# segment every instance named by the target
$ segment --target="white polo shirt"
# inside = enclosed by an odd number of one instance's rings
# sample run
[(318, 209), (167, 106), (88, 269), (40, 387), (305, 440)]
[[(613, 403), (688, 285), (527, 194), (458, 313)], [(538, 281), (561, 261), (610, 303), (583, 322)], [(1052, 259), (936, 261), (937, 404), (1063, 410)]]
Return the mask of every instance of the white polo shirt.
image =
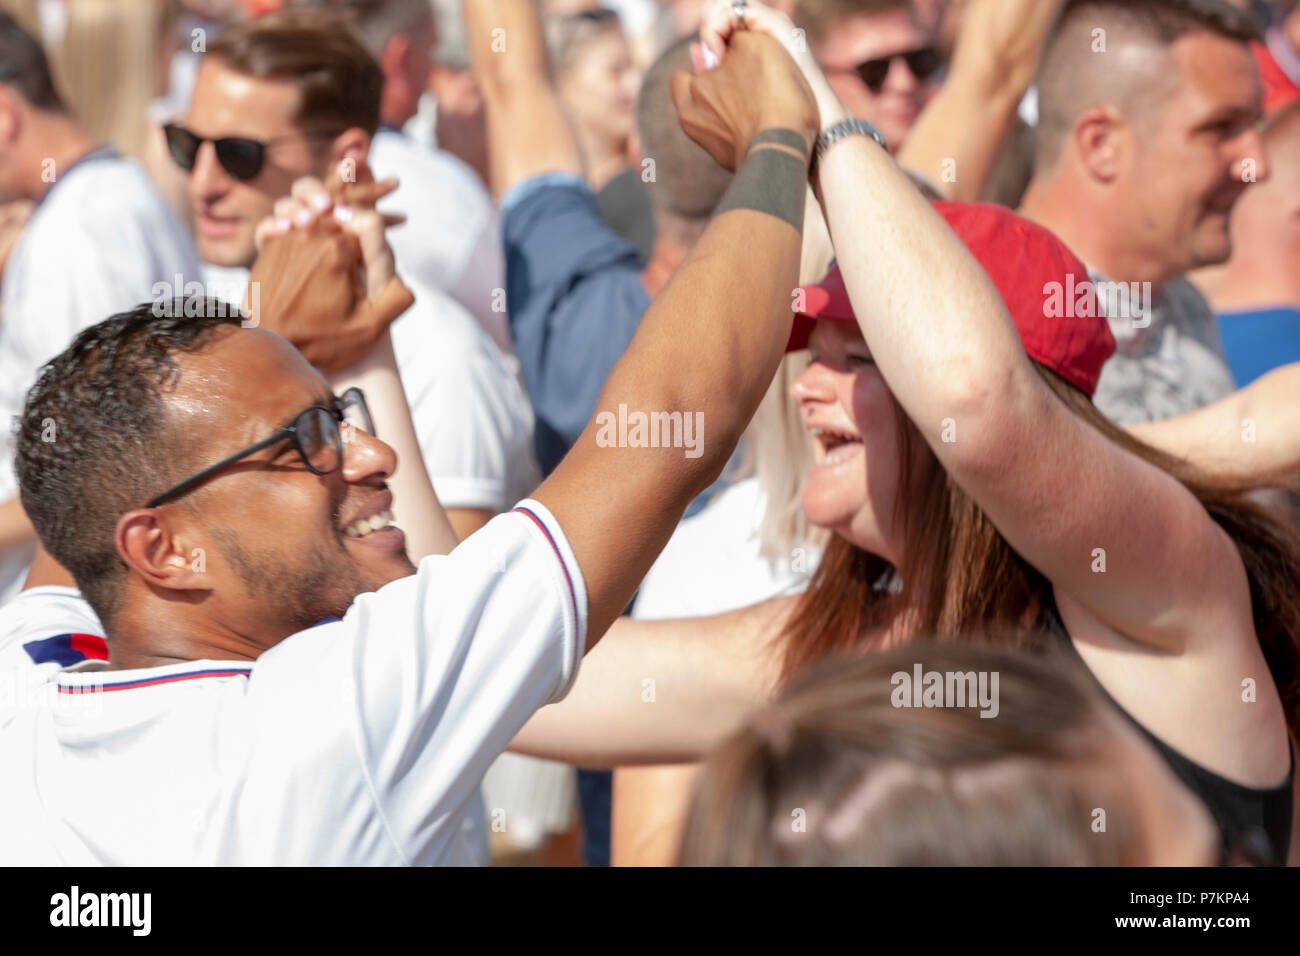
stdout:
[[(463, 542), (451, 555), (426, 557), (415, 574), (357, 598), (343, 619), (292, 635), (252, 662), (201, 660), (148, 669), (116, 671), (42, 664), (6, 674), (0, 706), (0, 863), (20, 865), (336, 865), (456, 864), (474, 861), (463, 826), (484, 771), (538, 707), (562, 698), (574, 679), (585, 643), (586, 592), (576, 561), (555, 519), (537, 502), (525, 501)], [(57, 589), (35, 589), (0, 611), (0, 661), (10, 655), (17, 636), (81, 625)]]

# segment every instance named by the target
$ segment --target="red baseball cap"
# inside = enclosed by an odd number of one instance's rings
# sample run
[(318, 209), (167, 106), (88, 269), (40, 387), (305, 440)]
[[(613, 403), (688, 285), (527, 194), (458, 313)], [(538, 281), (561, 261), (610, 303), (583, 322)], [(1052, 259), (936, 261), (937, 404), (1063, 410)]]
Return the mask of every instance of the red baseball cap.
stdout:
[[(935, 201), (933, 205), (983, 267), (1001, 295), (1028, 355), (1089, 395), (1093, 396), (1103, 365), (1115, 351), (1115, 341), (1101, 309), (1085, 265), (1052, 232), (998, 205)], [(804, 309), (797, 313), (787, 352), (806, 347), (816, 318), (857, 322), (837, 264), (820, 284), (802, 287)], [(1079, 293), (1092, 297), (1090, 308), (1073, 308)]]

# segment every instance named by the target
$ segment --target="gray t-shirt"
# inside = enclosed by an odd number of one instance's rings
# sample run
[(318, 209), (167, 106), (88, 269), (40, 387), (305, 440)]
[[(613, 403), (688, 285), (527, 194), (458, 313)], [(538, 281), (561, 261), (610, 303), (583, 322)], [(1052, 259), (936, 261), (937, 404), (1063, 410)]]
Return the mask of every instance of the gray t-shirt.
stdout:
[(1150, 297), (1137, 284), (1126, 284), (1135, 294), (1129, 297), (1119, 295), (1120, 309), (1106, 308), (1115, 301), (1109, 290), (1116, 285), (1094, 269), (1089, 269), (1117, 344), (1116, 354), (1104, 365), (1094, 399), (1095, 405), (1116, 424), (1126, 425), (1175, 417), (1209, 405), (1237, 388), (1225, 358), (1215, 317), (1204, 297), (1184, 278), (1173, 279)]

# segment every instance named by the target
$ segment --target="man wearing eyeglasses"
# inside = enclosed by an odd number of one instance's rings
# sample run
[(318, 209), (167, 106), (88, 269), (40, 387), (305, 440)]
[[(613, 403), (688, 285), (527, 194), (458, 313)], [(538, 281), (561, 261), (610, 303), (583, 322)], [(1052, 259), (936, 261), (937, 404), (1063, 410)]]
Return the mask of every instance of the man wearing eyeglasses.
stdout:
[[(0, 846), (7, 864), (418, 864), (467, 862), (459, 833), (482, 773), (537, 708), (566, 695), (582, 656), (618, 616), (691, 500), (721, 472), (781, 360), (792, 322), (787, 290), (796, 282), (810, 153), (820, 123), (813, 95), (790, 57), (770, 37), (737, 37), (722, 68), (673, 83), (684, 129), (737, 173), (718, 213), (674, 280), (652, 304), (598, 404), (703, 414), (708, 431), (695, 457), (676, 447), (610, 447), (595, 416), (570, 453), (533, 495), (443, 556), (425, 527), (440, 520), (435, 499), (410, 511), (406, 532), (392, 528), (387, 515), (400, 472), (391, 447), (373, 433), (361, 396), (328, 385), (283, 339), (221, 318), (180, 321), (126, 313), (93, 327), (48, 366), (25, 408), (20, 444), (23, 499), (53, 557), (69, 569), (107, 630), (108, 667), (48, 669), (0, 719), (0, 765), (12, 769), (0, 791)], [(330, 207), (324, 190), (311, 190), (283, 209), (295, 216)], [(44, 419), (70, 423), (62, 445), (42, 441)], [(417, 570), (407, 556), (406, 535), (426, 534)], [(367, 287), (384, 277), (367, 257)]]
[[(382, 114), (383, 71), (339, 15), (325, 10), (286, 10), (234, 26), (209, 42), (186, 114), (164, 128), (170, 156), (187, 173), (198, 244), (210, 277), (228, 287), (245, 280), (255, 254), (254, 231), (296, 179), (308, 175), (330, 183), (362, 176)], [(532, 450), (533, 416), (526, 395), (503, 354), (468, 312), (438, 286), (424, 267), (434, 250), (427, 246), (417, 259), (397, 253), (399, 267), (416, 296), (416, 305), (393, 326), (393, 335), (423, 457), (458, 535), (465, 537), (536, 484), (538, 473)], [(400, 185), (392, 203), (414, 219), (433, 217), (438, 211), (420, 205), (406, 206)]]
[(21, 412), (23, 396), (41, 363), (63, 349), (77, 332), (111, 313), (152, 297), (155, 283), (201, 277), (193, 243), (139, 165), (96, 141), (67, 110), (56, 89), (41, 45), (9, 16), (0, 13), (0, 203), (24, 198), (37, 204), (6, 261), (0, 291), (0, 605), (20, 586), (34, 550), (35, 535), (16, 498), (9, 424)]
[(919, 22), (908, 0), (799, 0), (792, 15), (796, 26), (804, 30), (807, 44), (839, 98), (855, 117), (872, 123), (884, 136), (892, 153), (898, 150), (924, 104), (929, 82), (941, 63), (930, 36)]

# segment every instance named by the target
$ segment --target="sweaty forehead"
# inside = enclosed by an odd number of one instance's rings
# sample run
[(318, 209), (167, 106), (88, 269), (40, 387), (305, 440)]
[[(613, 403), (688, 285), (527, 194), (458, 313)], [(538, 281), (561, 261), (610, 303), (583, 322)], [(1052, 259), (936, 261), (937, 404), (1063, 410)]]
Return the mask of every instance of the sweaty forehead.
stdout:
[(306, 407), (319, 402), (330, 393), (323, 379), (289, 343), (264, 330), (235, 328), (196, 353), (179, 356), (180, 376), (175, 389), (166, 396), (169, 418), (184, 445), (219, 447), (237, 442), (250, 443), (281, 426)]
[(301, 94), (291, 80), (259, 78), (236, 71), (217, 56), (206, 56), (198, 72), (186, 122), (195, 133), (208, 137), (237, 136), (260, 139), (268, 139), (296, 131), (295, 121), (301, 102)]

